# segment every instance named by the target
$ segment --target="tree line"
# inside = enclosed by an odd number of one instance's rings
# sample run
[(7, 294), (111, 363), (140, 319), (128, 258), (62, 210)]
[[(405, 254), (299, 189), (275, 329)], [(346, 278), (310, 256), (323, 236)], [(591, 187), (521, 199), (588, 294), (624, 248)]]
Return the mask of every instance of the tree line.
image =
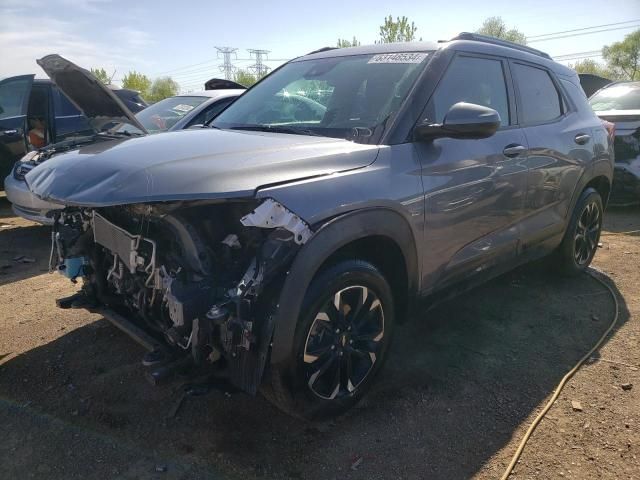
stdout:
[[(589, 73), (599, 75), (614, 80), (640, 80), (640, 28), (627, 36), (621, 41), (603, 47), (602, 54), (605, 64), (587, 58), (568, 65), (579, 73)], [(138, 91), (145, 100), (152, 103), (177, 94), (179, 90), (179, 84), (168, 76), (159, 77), (152, 81), (149, 77), (136, 71), (130, 71), (123, 77), (122, 87)], [(423, 39), (417, 37), (418, 27), (405, 16), (393, 18), (390, 14), (379, 27), (376, 43), (410, 42)], [(476, 31), (477, 33), (526, 45), (526, 35), (516, 28), (509, 28), (501, 17), (488, 17)], [(234, 75), (234, 81), (249, 88), (262, 77), (245, 70), (237, 70)], [(362, 45), (354, 35), (352, 39), (338, 38), (336, 48), (346, 48)], [(102, 83), (109, 84), (112, 79), (103, 68), (95, 68), (90, 70)]]
[[(179, 84), (168, 76), (159, 77), (152, 81), (147, 75), (134, 71), (130, 71), (122, 78), (122, 88), (138, 91), (143, 99), (149, 103), (153, 103), (168, 97), (175, 96), (179, 91)], [(91, 73), (104, 84), (111, 84), (112, 80), (104, 68), (92, 68)]]

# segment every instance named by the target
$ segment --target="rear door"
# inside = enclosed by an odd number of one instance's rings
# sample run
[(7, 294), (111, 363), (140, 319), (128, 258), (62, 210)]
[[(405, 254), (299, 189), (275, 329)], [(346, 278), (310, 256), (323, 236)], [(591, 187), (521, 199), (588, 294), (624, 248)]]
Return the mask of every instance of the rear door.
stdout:
[(415, 143), (421, 159), (426, 215), (423, 280), (428, 291), (437, 284), (438, 288), (499, 265), (508, 263), (515, 258), (519, 236), (518, 223), (522, 217), (525, 200), (527, 176), (526, 159), (526, 138), (517, 124), (514, 93), (508, 72), (508, 62), (504, 58), (457, 53), (448, 67), (427, 105), (424, 118), (433, 123), (440, 123), (451, 106), (459, 101), (487, 106), (499, 112), (502, 122), (498, 131), (490, 138), (475, 140), (440, 138), (432, 141)]
[(0, 180), (8, 175), (15, 161), (24, 155), (27, 150), (26, 136), (28, 132), (27, 113), (29, 101), (34, 75), (24, 75), (13, 77), (0, 81)]
[(579, 179), (585, 170), (591, 166), (594, 156), (593, 132), (595, 115), (582, 115), (574, 105), (568, 101), (557, 79), (552, 72), (542, 66), (512, 60), (510, 65), (518, 98), (518, 114), (529, 148), (529, 152), (526, 162), (528, 169), (527, 192), (525, 208), (526, 219), (522, 226), (522, 250), (537, 248), (546, 249), (555, 246), (563, 234), (573, 195)]

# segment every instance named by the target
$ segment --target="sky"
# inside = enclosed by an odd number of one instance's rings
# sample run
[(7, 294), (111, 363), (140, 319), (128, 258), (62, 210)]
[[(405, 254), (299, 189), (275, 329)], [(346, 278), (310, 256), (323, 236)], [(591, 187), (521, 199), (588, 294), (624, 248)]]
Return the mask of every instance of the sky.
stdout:
[(357, 37), (363, 44), (373, 43), (378, 37), (379, 27), (387, 15), (406, 16), (418, 27), (417, 36), (425, 40), (448, 39), (462, 31), (475, 31), (489, 16), (501, 16), (508, 27), (516, 27), (529, 37), (622, 22), (627, 24), (597, 28), (580, 32), (616, 28), (612, 30), (552, 40), (530, 39), (530, 46), (546, 51), (553, 56), (576, 56), (592, 55), (604, 45), (623, 39), (625, 35), (640, 27), (640, 0), (520, 0), (481, 2), (477, 0), (459, 0), (448, 2), (395, 0), (392, 7), (387, 0), (368, 0), (364, 2), (329, 0), (310, 2), (271, 0), (234, 2), (174, 0), (0, 0), (0, 77), (31, 73), (45, 77), (35, 60), (47, 54), (57, 53), (86, 68), (104, 67), (117, 84), (128, 71), (135, 70), (151, 77), (169, 75), (180, 84), (182, 91), (199, 90), (208, 78), (223, 76), (219, 69), (221, 62), (215, 47), (233, 47), (238, 49), (232, 60), (236, 68), (245, 68), (253, 64), (247, 49), (269, 49), (267, 65), (273, 68), (287, 60), (325, 46), (335, 46), (337, 39)]

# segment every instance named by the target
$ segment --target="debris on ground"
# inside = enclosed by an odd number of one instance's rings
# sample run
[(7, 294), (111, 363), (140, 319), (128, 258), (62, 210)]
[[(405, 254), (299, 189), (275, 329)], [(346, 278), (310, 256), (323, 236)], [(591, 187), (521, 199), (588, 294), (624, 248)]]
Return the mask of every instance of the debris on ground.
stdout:
[(165, 465), (158, 465), (155, 467), (155, 471), (161, 473), (163, 473), (167, 471), (167, 466)]
[(623, 390), (628, 391), (632, 389), (633, 388), (633, 384), (631, 383), (624, 383), (620, 385), (620, 386)]
[(350, 468), (355, 471), (356, 470), (362, 465), (363, 461), (363, 457), (357, 457), (357, 459), (352, 463)]
[(580, 402), (578, 401), (572, 400), (571, 403), (572, 409), (579, 412), (583, 411), (583, 408)]

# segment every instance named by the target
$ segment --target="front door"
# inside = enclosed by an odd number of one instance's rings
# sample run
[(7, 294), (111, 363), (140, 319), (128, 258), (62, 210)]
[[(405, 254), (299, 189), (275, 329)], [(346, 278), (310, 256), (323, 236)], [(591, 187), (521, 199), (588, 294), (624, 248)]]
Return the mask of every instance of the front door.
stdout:
[(442, 138), (415, 144), (422, 162), (422, 175), (425, 194), (425, 251), (423, 269), (423, 283), (426, 293), (514, 259), (519, 238), (519, 222), (522, 218), (525, 201), (527, 174), (526, 162), (527, 144), (523, 132), (516, 124), (514, 96), (506, 59), (457, 53), (449, 66), (427, 106), (425, 118), (434, 123), (440, 123), (451, 106), (458, 102), (474, 103), (492, 108), (500, 114), (502, 125), (491, 138), (476, 140)]
[(27, 112), (34, 75), (24, 75), (13, 77), (0, 81), (0, 185), (5, 176), (9, 174), (14, 163), (27, 152), (27, 142), (26, 137), (28, 132), (27, 119)]

